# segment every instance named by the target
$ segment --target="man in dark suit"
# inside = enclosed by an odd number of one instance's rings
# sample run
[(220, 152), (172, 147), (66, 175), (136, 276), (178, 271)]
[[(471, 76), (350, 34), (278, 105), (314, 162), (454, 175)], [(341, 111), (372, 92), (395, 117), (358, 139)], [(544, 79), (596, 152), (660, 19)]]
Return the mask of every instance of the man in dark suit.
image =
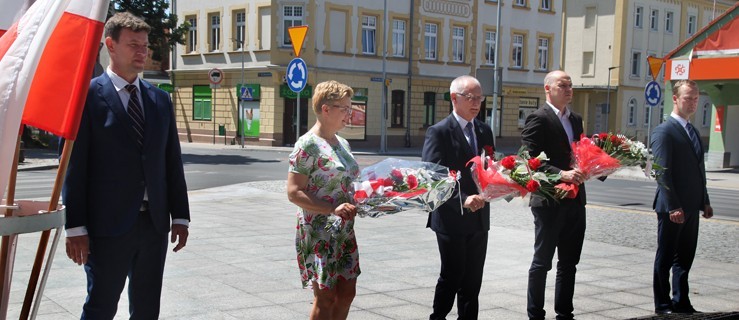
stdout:
[(472, 76), (461, 76), (452, 81), (450, 91), (453, 112), (445, 119), (427, 129), (421, 160), (443, 165), (460, 173), (460, 186), (448, 201), (429, 214), (427, 226), (436, 233), (441, 261), (441, 269), (434, 296), (433, 309), (430, 319), (444, 319), (451, 310), (456, 296), (459, 319), (477, 319), (479, 306), (478, 297), (481, 285), (490, 224), (489, 204), (480, 197), (476, 185), (472, 179), (470, 170), (465, 164), (484, 149), (494, 150), (492, 131), (488, 125), (477, 119), (483, 97), (479, 81)]
[[(576, 267), (581, 255), (586, 223), (585, 207), (586, 201), (584, 185), (580, 185), (577, 197), (573, 199), (562, 199), (557, 202), (537, 195), (531, 195), (530, 206), (534, 217), (535, 229), (534, 255), (529, 271), (527, 302), (528, 318), (533, 319), (545, 319), (544, 303), (547, 272), (552, 268), (552, 260), (556, 248), (558, 255), (554, 305), (557, 319), (573, 319), (573, 302)], [(573, 94), (571, 78), (564, 71), (553, 71), (546, 75), (544, 85), (546, 104), (527, 117), (522, 134), (522, 143), (534, 157), (545, 151), (549, 160), (543, 162), (541, 169), (551, 173), (559, 173), (563, 181), (578, 184), (582, 184), (584, 177), (581, 171), (572, 168), (571, 143), (578, 140), (583, 132), (582, 117), (568, 109)]]
[[(654, 266), (653, 288), (654, 292), (655, 312), (659, 314), (675, 313), (696, 313), (689, 298), (688, 275), (694, 259), (698, 239), (699, 221), (699, 211), (703, 210), (703, 218), (712, 218), (713, 212), (707, 192), (703, 148), (697, 131), (688, 120), (696, 112), (699, 93), (696, 83), (689, 80), (680, 80), (675, 83), (673, 89), (673, 110), (669, 118), (653, 130), (650, 144), (657, 162), (665, 169), (660, 177), (653, 206), (658, 216), (658, 246)], [(670, 299), (670, 267), (672, 267), (672, 299)]]
[(105, 73), (92, 79), (70, 161), (63, 190), (63, 199), (67, 208), (66, 237), (66, 253), (76, 264), (83, 264), (87, 275), (87, 298), (83, 308), (82, 319), (112, 319), (115, 315), (119, 298), (128, 276), (129, 280), (129, 310), (131, 319), (158, 319), (161, 289), (171, 217), (171, 242), (177, 241), (175, 252), (185, 246), (188, 237), (189, 209), (187, 192), (172, 104), (168, 94), (137, 77), (143, 70), (147, 55), (149, 26), (141, 19), (128, 13), (117, 13), (105, 24), (105, 42), (110, 55), (110, 65)]

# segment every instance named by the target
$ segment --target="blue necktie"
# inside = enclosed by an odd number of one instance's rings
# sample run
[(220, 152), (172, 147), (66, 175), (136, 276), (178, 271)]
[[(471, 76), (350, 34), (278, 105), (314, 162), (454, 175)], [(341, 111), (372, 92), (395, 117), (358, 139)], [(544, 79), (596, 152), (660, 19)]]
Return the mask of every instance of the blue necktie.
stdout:
[(127, 111), (133, 123), (132, 127), (137, 134), (137, 142), (140, 148), (143, 146), (144, 128), (144, 117), (142, 108), (137, 95), (137, 87), (134, 85), (126, 85), (125, 88), (130, 94), (130, 97), (127, 108)]
[(474, 134), (473, 133), (473, 126), (472, 122), (468, 122), (466, 126), (465, 127), (465, 131), (467, 135), (469, 138), (469, 143), (473, 150), (473, 153), (477, 154), (478, 151), (477, 148)]
[(689, 134), (690, 139), (695, 153), (696, 153), (699, 157), (702, 152), (702, 148), (700, 144), (698, 136), (697, 131), (691, 123), (687, 123), (686, 128)]

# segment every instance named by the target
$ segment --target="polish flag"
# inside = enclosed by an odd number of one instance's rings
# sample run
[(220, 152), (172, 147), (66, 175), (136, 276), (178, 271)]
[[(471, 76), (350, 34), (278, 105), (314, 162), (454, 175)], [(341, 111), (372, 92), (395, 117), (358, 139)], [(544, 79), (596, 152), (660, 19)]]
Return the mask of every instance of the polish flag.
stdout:
[(0, 191), (4, 193), (11, 168), (13, 155), (22, 117), (24, 123), (72, 140), (76, 137), (81, 113), (101, 38), (109, 0), (37, 0), (20, 19), (7, 30), (0, 40), (0, 94)]

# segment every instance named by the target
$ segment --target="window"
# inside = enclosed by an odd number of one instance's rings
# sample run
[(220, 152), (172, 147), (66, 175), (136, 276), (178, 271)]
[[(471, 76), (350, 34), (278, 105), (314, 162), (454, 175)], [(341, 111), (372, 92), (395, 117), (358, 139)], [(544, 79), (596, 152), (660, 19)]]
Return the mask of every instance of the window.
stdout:
[(591, 50), (590, 52), (583, 52), (583, 57), (582, 74), (585, 75), (591, 75), (592, 77), (594, 70), (594, 54)]
[(234, 48), (236, 50), (242, 50), (242, 48), (245, 44), (245, 32), (246, 20), (245, 15), (246, 17), (245, 11), (239, 11), (234, 14), (234, 36), (235, 34), (234, 43), (235, 41)]
[(651, 116), (650, 112), (651, 110), (650, 106), (645, 103), (644, 108), (645, 115), (644, 116), (644, 126), (648, 126)]
[(186, 18), (189, 24), (187, 39), (187, 52), (192, 53), (197, 52), (197, 19), (194, 15)]
[(549, 42), (548, 38), (538, 38), (537, 61), (537, 69), (542, 70), (548, 70), (548, 62), (549, 54), (548, 56)]
[(632, 54), (630, 75), (633, 77), (640, 77), (641, 63), (642, 63), (641, 52), (637, 51), (633, 51)]
[(491, 65), (495, 65), (495, 42), (496, 32), (490, 31), (485, 31), (485, 64)]
[(634, 27), (638, 28), (642, 28), (643, 26), (643, 18), (644, 8), (641, 6), (637, 6), (635, 7), (634, 18)]
[(674, 13), (669, 11), (668, 10), (665, 14), (665, 32), (670, 33), (674, 32), (673, 31), (673, 19)]
[(633, 126), (635, 124), (636, 108), (637, 103), (635, 98), (631, 98), (628, 103), (628, 124), (629, 126)]
[(689, 15), (688, 18), (687, 32), (688, 36), (692, 36), (696, 31), (697, 21), (697, 16), (693, 15)]
[(434, 92), (424, 92), (424, 105), (425, 109), (424, 118), (424, 126), (427, 127), (433, 125), (435, 122), (435, 115), (436, 93)]
[(405, 92), (402, 90), (393, 90), (391, 96), (391, 103), (392, 107), (391, 112), (392, 112), (391, 127), (403, 127), (404, 120), (403, 118), (404, 112)]
[(193, 120), (206, 121), (212, 121), (211, 96), (211, 90), (209, 86), (204, 86), (193, 86)]
[(291, 41), (288, 30), (290, 27), (303, 25), (303, 7), (296, 5), (285, 5), (283, 8), (283, 45), (287, 46), (291, 45)]
[(271, 34), (272, 23), (271, 22), (272, 18), (271, 9), (268, 7), (260, 7), (258, 11), (259, 11), (259, 27), (258, 38), (259, 36), (258, 48), (261, 50), (270, 50), (271, 46), (273, 40)]
[(653, 9), (651, 10), (650, 19), (650, 30), (654, 31), (658, 31), (658, 24), (659, 12), (657, 9)]
[(406, 26), (406, 22), (402, 20), (393, 20), (393, 56), (400, 57), (404, 57), (405, 37)]
[(595, 26), (596, 14), (596, 8), (594, 7), (587, 7), (586, 10), (585, 21), (585, 25), (583, 26), (587, 29), (592, 28)]
[(551, 1), (549, 0), (541, 0), (540, 7), (541, 10), (544, 11), (551, 11)]
[(517, 68), (523, 68), (523, 62), (524, 36), (519, 34), (515, 34), (513, 35), (512, 58), (512, 67)]
[(430, 60), (437, 60), (437, 37), (438, 25), (431, 23), (426, 23), (425, 26), (424, 40), (425, 54), (425, 59)]
[(703, 127), (708, 127), (709, 125), (711, 113), (711, 104), (706, 102), (703, 106), (702, 115), (702, 121), (701, 123)]
[(221, 30), (220, 23), (220, 15), (216, 14), (210, 15), (210, 51), (213, 52), (220, 50), (220, 42), (221, 38), (220, 34)]
[(372, 16), (362, 16), (362, 54), (375, 54), (375, 44), (376, 22), (376, 17)]
[(452, 58), (453, 62), (464, 62), (464, 52), (465, 48), (464, 44), (465, 30), (463, 27), (453, 27), (452, 34)]
[(527, 5), (526, 0), (515, 0), (514, 3), (515, 6), (520, 6), (525, 7)]

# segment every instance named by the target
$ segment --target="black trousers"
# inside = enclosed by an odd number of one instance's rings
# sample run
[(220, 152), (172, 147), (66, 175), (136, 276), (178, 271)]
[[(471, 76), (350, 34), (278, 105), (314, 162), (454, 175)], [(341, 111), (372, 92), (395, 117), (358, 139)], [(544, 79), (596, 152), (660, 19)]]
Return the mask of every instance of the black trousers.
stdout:
[(585, 207), (573, 202), (563, 202), (557, 207), (532, 207), (531, 210), (534, 216), (535, 230), (534, 256), (529, 271), (527, 299), (527, 311), (530, 319), (545, 319), (544, 307), (547, 272), (552, 269), (552, 260), (556, 249), (558, 256), (554, 304), (557, 319), (572, 319), (574, 309), (572, 301), (574, 294), (576, 266), (579, 262), (581, 254), (586, 226)]
[(436, 232), (441, 261), (441, 271), (435, 290), (433, 305), (433, 312), (429, 319), (445, 319), (452, 308), (456, 296), (458, 312), (458, 319), (477, 319), (479, 307), (478, 296), (480, 291), (487, 248), (488, 236), (488, 231), (463, 235), (450, 235)]
[[(688, 275), (694, 260), (698, 237), (699, 225), (699, 213), (697, 210), (692, 212), (685, 212), (685, 221), (681, 224), (670, 222), (669, 213), (658, 213), (658, 246), (655, 258), (653, 284), (655, 308), (659, 310), (692, 308), (689, 296)], [(672, 268), (672, 299), (670, 299), (670, 268)]]
[(113, 237), (90, 237), (90, 254), (84, 268), (87, 275), (87, 298), (83, 308), (81, 319), (113, 319), (117, 311), (118, 302), (127, 277), (129, 281), (128, 290), (130, 319), (158, 319), (160, 308), (160, 300), (167, 245), (167, 233), (157, 233), (147, 210), (139, 213), (137, 222), (131, 230), (121, 236)]

